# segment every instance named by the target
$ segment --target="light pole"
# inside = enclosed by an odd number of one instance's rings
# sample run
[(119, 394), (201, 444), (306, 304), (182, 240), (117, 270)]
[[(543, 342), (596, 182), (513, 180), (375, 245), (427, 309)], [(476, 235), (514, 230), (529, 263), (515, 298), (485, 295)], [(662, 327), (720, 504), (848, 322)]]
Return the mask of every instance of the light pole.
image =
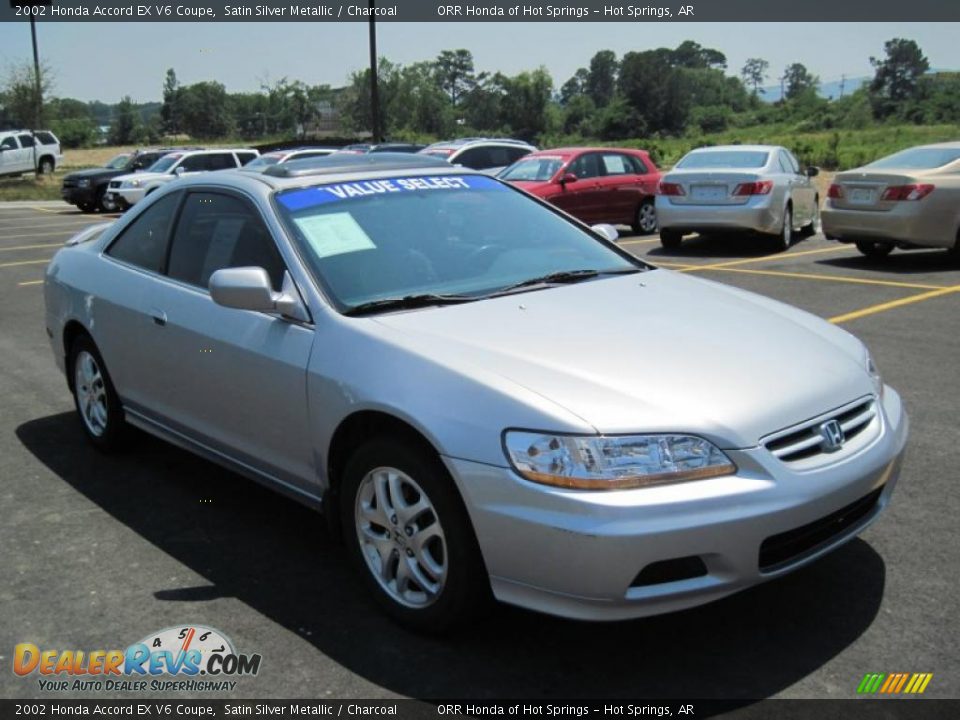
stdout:
[(37, 151), (35, 134), (40, 124), (40, 119), (42, 112), (42, 103), (40, 69), (36, 30), (35, 16), (31, 13), (30, 16), (30, 22), (35, 78), (35, 100), (33, 126), (31, 133), (33, 137), (33, 164), (36, 177), (41, 173), (37, 163)]
[(381, 128), (379, 104), (378, 77), (376, 40), (375, 9), (375, 0), (369, 0), (369, 40), (371, 87), (372, 139), (374, 144), (381, 142)]

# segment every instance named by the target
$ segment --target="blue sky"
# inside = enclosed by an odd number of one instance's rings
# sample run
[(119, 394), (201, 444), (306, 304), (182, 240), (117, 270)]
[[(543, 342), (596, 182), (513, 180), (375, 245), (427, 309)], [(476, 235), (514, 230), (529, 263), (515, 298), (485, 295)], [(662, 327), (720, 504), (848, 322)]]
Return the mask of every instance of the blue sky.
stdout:
[[(895, 37), (915, 38), (936, 69), (960, 69), (960, 23), (544, 23), (378, 23), (379, 54), (402, 64), (434, 58), (442, 49), (468, 48), (473, 53), (477, 69), (513, 73), (543, 65), (551, 72), (557, 88), (600, 49), (611, 49), (618, 53), (664, 46), (673, 47), (688, 38), (726, 53), (730, 69), (738, 71), (748, 57), (762, 57), (771, 63), (771, 85), (789, 62), (801, 62), (825, 81), (873, 74), (868, 57), (882, 55), (883, 41)], [(172, 66), (183, 84), (212, 79), (221, 81), (230, 92), (255, 91), (263, 81), (270, 83), (283, 77), (336, 86), (344, 84), (350, 72), (367, 66), (367, 26), (363, 23), (304, 23), (38, 23), (40, 55), (54, 68), (54, 96), (113, 102), (128, 94), (136, 101), (160, 100), (165, 69)], [(28, 25), (24, 23), (0, 23), (0, 71), (32, 58)]]

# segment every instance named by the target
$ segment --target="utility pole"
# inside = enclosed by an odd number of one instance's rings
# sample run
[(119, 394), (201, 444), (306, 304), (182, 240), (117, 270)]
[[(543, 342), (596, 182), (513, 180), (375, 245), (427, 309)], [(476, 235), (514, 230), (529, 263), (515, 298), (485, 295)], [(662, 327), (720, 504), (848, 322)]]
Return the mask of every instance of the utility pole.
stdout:
[(35, 15), (30, 14), (30, 23), (32, 43), (35, 78), (35, 102), (33, 124), (31, 131), (33, 138), (33, 164), (35, 173), (38, 177), (40, 172), (37, 162), (37, 150), (35, 132), (39, 128), (42, 109), (41, 83), (39, 58), (36, 31)]
[(781, 88), (780, 102), (783, 103), (786, 101), (785, 92), (785, 83), (786, 75), (780, 77), (780, 90)]
[(369, 0), (370, 15), (369, 20), (369, 40), (371, 88), (372, 136), (372, 140), (374, 144), (381, 142), (381, 127), (379, 103), (377, 59), (375, 13), (375, 0)]
[(844, 73), (841, 77), (840, 88), (840, 95), (841, 99), (844, 95), (845, 83), (845, 75)]

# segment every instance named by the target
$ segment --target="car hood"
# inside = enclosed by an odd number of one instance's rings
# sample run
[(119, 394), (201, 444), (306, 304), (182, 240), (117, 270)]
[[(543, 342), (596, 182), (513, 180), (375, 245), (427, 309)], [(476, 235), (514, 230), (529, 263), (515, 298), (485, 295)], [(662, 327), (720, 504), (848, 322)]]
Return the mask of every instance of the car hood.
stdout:
[(510, 180), (508, 182), (513, 185), (526, 191), (536, 195), (542, 195), (551, 185), (551, 183), (542, 181), (532, 181)]
[(601, 433), (682, 432), (701, 434), (725, 448), (756, 446), (762, 436), (814, 417), (874, 391), (864, 368), (864, 346), (852, 335), (804, 312), (772, 300), (711, 282), (659, 269), (635, 275), (601, 279), (471, 303), (376, 316), (391, 341), (469, 375), (481, 369), (494, 372), (572, 412)]
[(87, 178), (93, 179), (96, 178), (112, 178), (124, 173), (126, 171), (106, 168), (91, 168), (72, 172), (63, 177), (66, 179), (77, 180)]

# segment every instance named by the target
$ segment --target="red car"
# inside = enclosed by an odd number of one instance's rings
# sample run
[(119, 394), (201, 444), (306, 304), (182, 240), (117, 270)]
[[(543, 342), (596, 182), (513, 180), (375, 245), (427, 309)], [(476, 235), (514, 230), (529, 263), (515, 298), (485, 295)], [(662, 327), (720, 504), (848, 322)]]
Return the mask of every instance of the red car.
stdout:
[(553, 204), (587, 224), (606, 223), (628, 225), (637, 233), (649, 234), (657, 230), (654, 198), (661, 174), (646, 152), (641, 150), (614, 148), (561, 148), (532, 152), (502, 171), (499, 177)]

